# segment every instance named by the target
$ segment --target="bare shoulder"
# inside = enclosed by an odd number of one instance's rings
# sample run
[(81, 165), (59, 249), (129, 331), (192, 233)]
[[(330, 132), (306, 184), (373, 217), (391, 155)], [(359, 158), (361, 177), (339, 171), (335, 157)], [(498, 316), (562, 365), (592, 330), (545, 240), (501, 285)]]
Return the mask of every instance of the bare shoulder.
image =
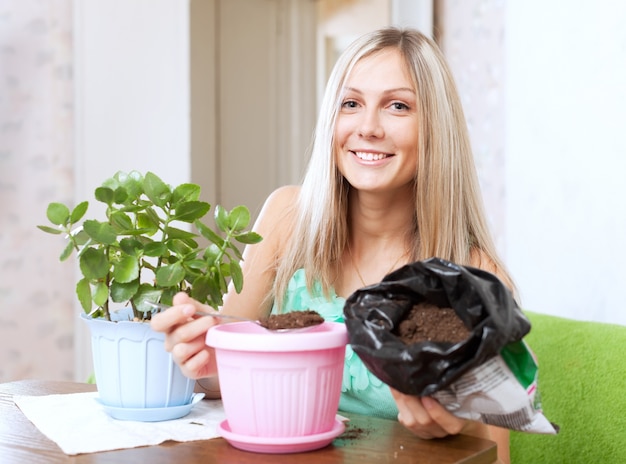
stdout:
[(262, 235), (267, 234), (278, 235), (272, 232), (280, 231), (284, 231), (292, 226), (294, 220), (298, 196), (300, 191), (300, 187), (296, 185), (289, 185), (280, 187), (273, 191), (266, 199), (257, 219), (254, 229)]
[(493, 274), (497, 277), (511, 290), (515, 293), (515, 285), (505, 270), (486, 253), (482, 250), (477, 248), (473, 248), (470, 255), (470, 265)]
[(482, 250), (478, 248), (472, 248), (470, 256), (470, 265), (477, 268), (487, 271), (487, 272), (496, 273), (497, 269), (496, 263)]
[(296, 185), (285, 185), (287, 186), (282, 186), (276, 189), (270, 194), (266, 200), (263, 208), (285, 210), (283, 209), (291, 208), (295, 203), (298, 197), (300, 190), (300, 186)]

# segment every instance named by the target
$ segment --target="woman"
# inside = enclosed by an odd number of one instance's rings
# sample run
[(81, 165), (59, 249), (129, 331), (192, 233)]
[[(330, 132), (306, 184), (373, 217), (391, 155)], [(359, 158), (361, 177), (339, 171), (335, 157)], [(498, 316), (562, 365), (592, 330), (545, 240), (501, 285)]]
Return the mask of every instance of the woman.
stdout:
[[(386, 274), (407, 263), (436, 256), (461, 264), (475, 266), (496, 274), (513, 289), (512, 283), (495, 250), (485, 220), (463, 112), (450, 71), (436, 45), (417, 31), (385, 28), (358, 38), (339, 58), (328, 83), (317, 126), (309, 165), (302, 185), (278, 188), (267, 199), (254, 228), (265, 240), (244, 250), (244, 287), (241, 293), (228, 293), (222, 311), (256, 319), (274, 312), (314, 309), (328, 320), (342, 321), (344, 300), (357, 289), (380, 281)], [(488, 437), (497, 441), (501, 462), (509, 462), (508, 431), (456, 418), (433, 399), (408, 396), (392, 390), (372, 376), (348, 346), (340, 410), (395, 418), (421, 438), (434, 438), (462, 432)], [(173, 308), (153, 318), (152, 327), (167, 334), (166, 345), (187, 376), (200, 379), (213, 376), (213, 382), (200, 381), (207, 389), (216, 390), (216, 369), (211, 351), (204, 343), (206, 332), (216, 319), (191, 317), (201, 306), (184, 294), (178, 294)]]

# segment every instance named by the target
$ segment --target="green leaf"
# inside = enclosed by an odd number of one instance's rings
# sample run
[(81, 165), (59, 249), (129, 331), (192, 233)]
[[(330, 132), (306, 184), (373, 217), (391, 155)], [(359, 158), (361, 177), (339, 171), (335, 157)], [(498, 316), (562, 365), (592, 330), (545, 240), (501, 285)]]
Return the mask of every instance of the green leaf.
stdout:
[(153, 236), (157, 231), (158, 230), (150, 229), (129, 229), (118, 232), (120, 235), (133, 236), (140, 238), (142, 237), (140, 236)]
[(88, 201), (84, 201), (80, 203), (72, 210), (70, 217), (70, 223), (75, 224), (82, 219), (86, 212), (88, 208)]
[(60, 256), (59, 259), (60, 261), (64, 261), (71, 255), (74, 250), (74, 246), (72, 242), (71, 241), (67, 243), (67, 244)]
[(255, 232), (245, 232), (243, 233), (234, 235), (233, 238), (239, 242), (245, 244), (254, 244), (258, 243), (263, 240), (262, 239), (262, 238), (259, 234)]
[(72, 235), (76, 244), (80, 246), (84, 245), (92, 240), (89, 236), (84, 230), (83, 227), (80, 227), (72, 231)]
[(206, 265), (205, 261), (204, 261), (200, 259), (193, 259), (191, 260), (186, 260), (185, 263), (186, 267), (196, 270), (201, 270), (205, 269)]
[(156, 205), (160, 207), (165, 207), (171, 196), (171, 188), (166, 184), (157, 176), (153, 172), (148, 172), (145, 177), (143, 183), (143, 189), (147, 197)]
[(145, 256), (154, 257), (164, 256), (167, 251), (167, 247), (164, 243), (160, 242), (151, 242), (144, 245), (143, 249), (143, 253)]
[(155, 214), (141, 213), (137, 213), (136, 220), (137, 218), (137, 224), (138, 228), (149, 230), (157, 231), (160, 223), (159, 217)]
[(212, 244), (204, 250), (203, 259), (209, 268), (213, 266), (219, 256), (220, 256), (221, 252), (220, 248), (216, 244)]
[[(162, 220), (152, 207), (149, 206), (145, 208), (145, 213), (149, 219), (150, 223), (158, 227), (158, 223), (159, 224), (164, 221), (162, 221)], [(149, 227), (151, 226), (146, 226)]]
[(114, 280), (111, 284), (111, 299), (115, 302), (119, 303), (127, 301), (133, 298), (139, 288), (139, 280), (137, 279), (130, 282), (124, 283)]
[(92, 295), (93, 301), (97, 306), (101, 307), (105, 304), (108, 299), (109, 295), (109, 291), (107, 285), (103, 282), (97, 282), (94, 287), (92, 291)]
[(172, 197), (172, 205), (176, 208), (179, 204), (183, 202), (196, 201), (199, 199), (201, 190), (200, 186), (196, 184), (185, 183), (176, 187), (173, 192)]
[[(188, 265), (189, 261), (184, 261), (183, 264), (186, 273), (185, 277), (185, 281), (190, 283), (194, 281), (198, 276), (206, 274), (205, 273), (206, 266), (203, 265), (201, 268), (193, 267)], [(197, 263), (200, 260), (195, 260), (191, 262)]]
[(199, 221), (195, 221), (194, 224), (199, 231), (202, 236), (217, 245), (221, 247), (224, 243), (224, 239), (221, 237), (214, 231), (203, 223)]
[(155, 275), (157, 285), (161, 287), (168, 287), (175, 286), (182, 282), (185, 276), (185, 272), (182, 263), (178, 262), (173, 264), (161, 267), (162, 268), (158, 269)]
[(187, 201), (180, 204), (176, 209), (173, 219), (178, 220), (184, 222), (191, 223), (197, 219), (201, 218), (208, 212), (210, 208), (210, 204), (206, 202), (198, 201)]
[(113, 227), (121, 231), (133, 229), (133, 223), (130, 217), (124, 212), (117, 211), (110, 214), (110, 222)]
[(110, 268), (110, 263), (105, 255), (104, 250), (100, 250), (95, 248), (87, 248), (81, 256), (79, 265), (82, 273), (88, 280), (97, 280), (106, 278)]
[(208, 283), (209, 296), (215, 307), (219, 307), (223, 304), (223, 300), (222, 277), (218, 274), (212, 275), (214, 276), (209, 276)]
[(117, 177), (120, 185), (126, 190), (129, 200), (137, 200), (142, 195), (143, 191), (143, 175), (137, 171), (133, 170), (127, 174), (120, 172), (117, 173)]
[(229, 226), (228, 213), (221, 205), (217, 205), (215, 209), (214, 215), (216, 224), (220, 230), (225, 232), (229, 230)]
[(90, 313), (92, 308), (92, 303), (91, 290), (88, 278), (84, 278), (79, 280), (76, 286), (76, 293), (81, 306), (86, 313)]
[(164, 232), (169, 238), (174, 239), (192, 239), (198, 236), (197, 234), (187, 231), (173, 227), (166, 227)]
[(131, 238), (127, 237), (120, 241), (120, 249), (126, 254), (133, 257), (141, 257), (143, 253), (142, 252), (144, 247), (140, 240), (136, 238)]
[(145, 205), (135, 203), (131, 202), (126, 202), (126, 203), (119, 206), (118, 210), (123, 212), (137, 214), (137, 213), (142, 211), (145, 209)]
[(105, 187), (110, 189), (112, 192), (120, 186), (120, 183), (118, 179), (118, 175), (122, 172), (120, 171), (119, 171), (112, 177), (104, 180), (102, 184), (101, 183), (101, 187)]
[[(238, 247), (234, 244), (229, 242), (228, 245), (228, 247), (236, 257), (238, 261), (239, 260), (242, 260), (243, 258), (242, 254)], [(233, 258), (229, 256), (232, 261)]]
[(194, 249), (184, 242), (184, 241), (175, 239), (177, 240), (172, 240), (168, 241), (167, 248), (179, 256), (184, 256), (192, 252)]
[(96, 199), (97, 200), (110, 206), (113, 204), (114, 198), (114, 192), (111, 188), (105, 187), (97, 187), (94, 194)]
[(53, 202), (48, 205), (46, 213), (48, 219), (52, 223), (56, 225), (67, 225), (68, 221), (70, 217), (70, 213), (69, 209), (65, 204)]
[(160, 301), (165, 304), (172, 305), (173, 303), (173, 299), (174, 295), (180, 291), (177, 287), (170, 287), (172, 288), (167, 288), (163, 290), (162, 295), (161, 293)]
[(223, 279), (224, 286), (224, 290), (226, 290), (225, 280), (225, 276), (226, 277), (230, 276), (230, 267), (229, 263), (221, 262), (219, 267), (220, 273)]
[(142, 304), (147, 301), (157, 302), (160, 301), (166, 304), (172, 304), (171, 298), (167, 301), (163, 300), (164, 291), (161, 289), (157, 289), (150, 285), (145, 283), (140, 284), (137, 291), (133, 298), (134, 303), (137, 305), (137, 309), (141, 312), (151, 312), (154, 307)]
[(37, 228), (47, 233), (58, 235), (59, 235), (65, 232), (64, 231), (59, 229), (43, 225), (37, 225)]
[(120, 205), (132, 202), (133, 198), (131, 197), (130, 196), (126, 188), (122, 186), (119, 187), (114, 190), (114, 195), (113, 202), (116, 204)]
[(137, 279), (139, 276), (139, 266), (138, 259), (134, 257), (130, 256), (125, 256), (118, 262), (114, 264), (113, 272), (113, 276), (114, 280), (123, 283), (127, 283)]
[(196, 252), (197, 252), (201, 251), (201, 247), (195, 239), (197, 236), (193, 237), (195, 238), (176, 239), (179, 240), (192, 249)]
[[(209, 294), (210, 290), (210, 278), (206, 275), (201, 275), (194, 280), (192, 285), (191, 296), (198, 301), (203, 302), (207, 302), (207, 298)], [(217, 308), (215, 305), (214, 307), (216, 310)]]
[(243, 285), (243, 274), (239, 263), (235, 261), (230, 261), (230, 270), (231, 280), (237, 293), (241, 292)]
[(249, 210), (244, 206), (237, 206), (232, 209), (228, 215), (228, 228), (233, 231), (238, 232), (243, 230), (249, 225), (251, 218)]
[(104, 222), (100, 222), (96, 220), (86, 220), (83, 226), (86, 233), (95, 241), (102, 244), (106, 245), (110, 245), (116, 242), (117, 236), (115, 229), (109, 224)]

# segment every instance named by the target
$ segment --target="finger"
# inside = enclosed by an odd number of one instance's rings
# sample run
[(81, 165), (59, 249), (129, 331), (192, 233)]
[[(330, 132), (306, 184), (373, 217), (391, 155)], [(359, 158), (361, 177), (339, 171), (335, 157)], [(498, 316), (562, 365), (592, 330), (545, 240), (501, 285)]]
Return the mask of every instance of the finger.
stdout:
[[(179, 366), (180, 366), (181, 370), (185, 376), (195, 379), (204, 377), (215, 374), (215, 370), (211, 368), (211, 364), (210, 362), (212, 357), (210, 351), (207, 349), (201, 349), (200, 351), (190, 350), (193, 354), (185, 359), (184, 362), (177, 360), (177, 356), (172, 355)], [(178, 345), (177, 350), (181, 347), (184, 345)]]
[(201, 339), (197, 339), (192, 341), (183, 343), (178, 343), (172, 346), (172, 350), (169, 350), (175, 362), (181, 366), (188, 362), (193, 356), (202, 351), (206, 348), (203, 343)]
[(193, 303), (187, 303), (185, 304), (175, 305), (165, 311), (153, 315), (151, 322), (151, 328), (156, 331), (168, 333), (173, 330), (178, 326), (184, 324), (190, 320), (190, 317), (197, 312)]
[(406, 428), (419, 437), (425, 439), (440, 438), (450, 434), (438, 424), (430, 415), (428, 411), (424, 406), (421, 398), (413, 395), (407, 395), (392, 389), (392, 394), (398, 407), (398, 421)]
[(446, 408), (433, 398), (429, 397), (425, 397), (421, 399), (421, 401), (424, 408), (434, 422), (438, 424), (447, 434), (455, 435), (461, 433), (468, 423), (468, 421), (457, 417), (445, 409)]
[(168, 351), (172, 351), (175, 346), (182, 343), (186, 343), (195, 342), (203, 348), (205, 343), (206, 334), (209, 329), (210, 328), (218, 323), (217, 319), (212, 317), (201, 317), (194, 319), (186, 319), (185, 322), (174, 327), (166, 334), (165, 343), (165, 349)]
[(174, 296), (173, 301), (174, 306), (188, 305), (192, 305), (194, 307), (194, 311), (214, 312), (216, 310), (207, 304), (203, 304), (194, 299), (184, 292), (179, 292)]
[(393, 398), (395, 400), (399, 410), (399, 419), (402, 424), (409, 428), (418, 425), (428, 425), (430, 421), (430, 417), (422, 405), (418, 397), (404, 394), (391, 388)]
[(179, 292), (174, 296), (173, 301), (173, 306), (181, 305), (186, 304), (193, 304), (193, 299), (185, 292)]
[(414, 432), (418, 432), (420, 429), (428, 427), (432, 422), (430, 417), (422, 405), (421, 401), (417, 396), (407, 395), (391, 388), (391, 393), (398, 407), (398, 421), (407, 428)]

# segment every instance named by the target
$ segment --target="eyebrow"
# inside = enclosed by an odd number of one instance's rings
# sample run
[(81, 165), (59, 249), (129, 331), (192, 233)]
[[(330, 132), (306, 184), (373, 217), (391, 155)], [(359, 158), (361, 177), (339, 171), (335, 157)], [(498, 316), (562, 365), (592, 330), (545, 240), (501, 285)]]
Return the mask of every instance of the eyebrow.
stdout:
[[(409, 92), (413, 94), (416, 94), (415, 90), (411, 88), (404, 87), (400, 87), (398, 88), (389, 89), (384, 91), (383, 90), (383, 94), (389, 94), (397, 92)], [(351, 91), (360, 94), (364, 93), (363, 92), (355, 88), (351, 87), (344, 87), (344, 93), (348, 91)]]

